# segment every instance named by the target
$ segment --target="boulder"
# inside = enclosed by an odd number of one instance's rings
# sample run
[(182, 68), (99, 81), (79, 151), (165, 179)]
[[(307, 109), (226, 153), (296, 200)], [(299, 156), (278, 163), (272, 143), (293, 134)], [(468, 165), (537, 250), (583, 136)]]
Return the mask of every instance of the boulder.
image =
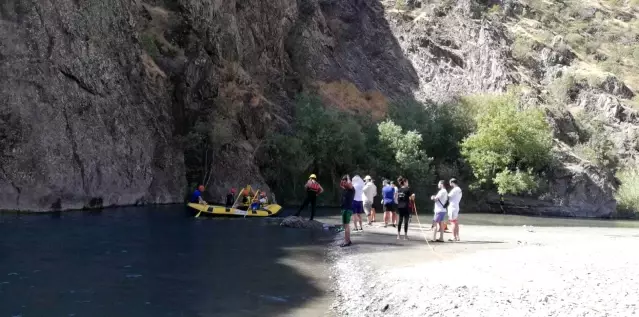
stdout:
[(305, 219), (301, 217), (295, 216), (290, 216), (285, 218), (281, 221), (280, 226), (288, 227), (293, 228), (298, 228), (318, 230), (323, 230), (324, 228), (328, 228), (332, 226), (330, 226), (321, 222), (315, 220), (311, 220)]

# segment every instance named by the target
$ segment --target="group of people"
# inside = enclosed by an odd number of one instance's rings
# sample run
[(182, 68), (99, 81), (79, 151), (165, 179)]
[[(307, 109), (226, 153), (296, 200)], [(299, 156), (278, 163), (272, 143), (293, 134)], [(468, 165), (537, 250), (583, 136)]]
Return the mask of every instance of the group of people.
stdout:
[[(251, 192), (247, 189), (243, 189), (241, 193), (242, 199), (240, 204), (236, 203), (236, 196), (237, 190), (232, 187), (228, 193), (227, 192), (225, 205), (227, 208), (238, 207), (239, 204), (252, 210), (256, 210), (268, 203), (267, 193), (263, 191), (259, 191), (259, 195), (255, 193)], [(202, 197), (203, 192), (204, 194), (205, 188), (203, 185), (199, 185), (197, 189), (193, 193), (189, 201), (192, 203), (197, 203), (206, 205), (208, 204)]]
[[(384, 228), (390, 224), (397, 229), (397, 239), (402, 239), (401, 230), (403, 224), (404, 228), (403, 239), (408, 240), (408, 225), (412, 215), (416, 213), (415, 194), (410, 188), (408, 179), (401, 176), (395, 182), (387, 179), (383, 180), (383, 187), (381, 191), (381, 199), (377, 198), (377, 188), (371, 177), (367, 175), (363, 180), (358, 176), (354, 176), (352, 180), (349, 175), (344, 175), (339, 182), (342, 190), (341, 207), (341, 217), (345, 232), (345, 238), (342, 247), (352, 246), (350, 225), (352, 220), (354, 231), (363, 231), (362, 216), (365, 212), (369, 226), (376, 221), (376, 207), (383, 206), (384, 216)], [(459, 211), (459, 206), (462, 196), (462, 192), (455, 178), (449, 180), (451, 190), (448, 192), (444, 181), (439, 181), (438, 186), (439, 191), (430, 198), (434, 203), (434, 213), (432, 226), (434, 242), (443, 242), (443, 234), (447, 226), (445, 219), (448, 215), (448, 220), (453, 227), (452, 231), (454, 237), (448, 241), (459, 241), (459, 227), (458, 223)], [(315, 217), (316, 197), (324, 191), (317, 181), (316, 175), (312, 174), (305, 185), (307, 196), (295, 215), (299, 216), (302, 210), (310, 204), (311, 208), (311, 220)], [(437, 240), (437, 232), (441, 234)], [(375, 202), (380, 202), (379, 206)]]

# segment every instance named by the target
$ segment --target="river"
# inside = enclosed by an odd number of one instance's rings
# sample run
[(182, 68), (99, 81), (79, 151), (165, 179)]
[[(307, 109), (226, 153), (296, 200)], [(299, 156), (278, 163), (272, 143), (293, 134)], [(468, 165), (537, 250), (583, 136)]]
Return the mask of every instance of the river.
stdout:
[[(333, 238), (330, 233), (281, 228), (276, 219), (212, 218), (195, 219), (181, 206), (137, 207), (107, 209), (97, 212), (72, 212), (57, 214), (28, 214), (0, 213), (0, 316), (294, 316), (325, 316), (333, 298), (326, 259), (326, 246)], [(511, 226), (531, 225), (536, 226), (627, 227), (639, 228), (639, 222), (544, 218), (501, 215), (468, 214), (463, 217), (463, 224)], [(320, 220), (336, 222), (336, 210), (322, 210)]]

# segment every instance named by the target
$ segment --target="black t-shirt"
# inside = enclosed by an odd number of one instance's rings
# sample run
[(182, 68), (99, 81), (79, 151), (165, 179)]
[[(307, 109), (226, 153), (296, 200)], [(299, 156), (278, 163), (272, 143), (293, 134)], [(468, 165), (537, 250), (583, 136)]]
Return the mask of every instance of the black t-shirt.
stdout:
[(227, 193), (226, 200), (226, 206), (232, 206), (234, 203), (234, 195), (230, 193), (228, 195)]
[(413, 194), (410, 189), (411, 188), (405, 187), (403, 187), (398, 189), (398, 208), (406, 209), (409, 205), (409, 199), (412, 195)]

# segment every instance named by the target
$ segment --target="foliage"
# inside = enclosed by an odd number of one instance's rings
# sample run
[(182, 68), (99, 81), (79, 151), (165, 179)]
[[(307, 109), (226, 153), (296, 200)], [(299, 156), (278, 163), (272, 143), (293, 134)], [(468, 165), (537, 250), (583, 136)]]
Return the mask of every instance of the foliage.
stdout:
[[(462, 153), (472, 168), (479, 185), (489, 187), (496, 185), (498, 191), (520, 192), (524, 191), (521, 187), (511, 186), (513, 177), (525, 178), (522, 173), (513, 175), (504, 171), (511, 171), (519, 169), (530, 171), (530, 173), (538, 173), (548, 167), (551, 161), (552, 138), (550, 128), (542, 112), (536, 109), (530, 109), (522, 111), (517, 110), (517, 97), (512, 93), (500, 95), (486, 95), (474, 97), (471, 101), (476, 108), (481, 108), (482, 112), (476, 118), (477, 130), (462, 142)], [(496, 178), (499, 173), (500, 177), (497, 182)], [(530, 190), (534, 189), (529, 187), (524, 189)]]
[(395, 162), (399, 168), (400, 174), (405, 175), (410, 178), (423, 180), (429, 178), (430, 170), (430, 164), (433, 159), (428, 157), (422, 147), (422, 135), (413, 130), (403, 134), (402, 128), (390, 120), (386, 120), (378, 125), (379, 137), (381, 143), (392, 150), (395, 158)]
[(523, 172), (518, 169), (514, 172), (510, 170), (503, 170), (495, 175), (494, 182), (498, 189), (498, 193), (501, 195), (511, 194), (515, 195), (523, 193), (527, 193), (530, 194), (538, 188), (538, 182), (532, 171)]
[(394, 103), (389, 106), (389, 118), (405, 129), (417, 131), (422, 137), (422, 145), (427, 155), (434, 158), (436, 162), (446, 161), (453, 162), (460, 158), (460, 153), (459, 143), (474, 130), (473, 110), (468, 103), (463, 100), (457, 104), (448, 104), (438, 105), (407, 100)]
[(625, 211), (632, 211), (639, 214), (639, 169), (634, 168), (620, 171), (616, 175), (621, 184), (616, 193), (616, 197), (618, 204), (618, 209)]
[[(405, 126), (389, 118), (378, 124), (370, 118), (353, 115), (345, 109), (326, 107), (318, 96), (300, 95), (295, 102), (294, 125), (289, 133), (276, 133), (270, 136), (262, 148), (260, 163), (261, 170), (270, 187), (276, 190), (280, 199), (290, 201), (300, 201), (304, 196), (302, 182), (308, 174), (315, 173), (327, 193), (321, 196), (322, 203), (337, 203), (339, 196), (338, 179), (344, 174), (370, 175), (380, 181), (382, 177), (393, 178), (401, 175), (411, 179), (411, 186), (420, 187), (429, 185), (433, 178), (432, 159), (426, 147), (438, 144), (459, 133), (443, 130), (441, 126), (450, 126), (454, 121), (446, 116), (453, 111), (442, 108), (429, 108), (419, 103), (404, 104), (392, 108), (397, 111), (399, 107), (412, 111), (414, 118), (407, 113), (403, 115)], [(425, 139), (425, 130), (432, 139)], [(453, 143), (454, 147), (461, 137)], [(449, 154), (453, 160), (456, 155)], [(417, 125), (423, 129), (417, 130)], [(433, 124), (422, 124), (428, 122)]]
[(366, 158), (366, 138), (360, 125), (351, 116), (330, 108), (325, 107), (317, 96), (301, 95), (296, 99), (295, 110), (295, 133), (290, 135), (274, 134), (267, 141), (265, 148), (267, 160), (262, 162), (262, 171), (271, 187), (278, 190), (278, 194), (284, 198), (298, 200), (302, 198), (301, 184), (291, 181), (300, 179), (305, 174), (316, 173), (327, 194), (321, 196), (326, 199), (336, 199), (337, 193), (336, 182), (342, 174), (353, 173)]
[(575, 146), (574, 150), (579, 157), (588, 161), (597, 166), (610, 169), (616, 169), (619, 162), (616, 154), (616, 148), (613, 142), (608, 138), (603, 121), (599, 118), (582, 112), (575, 117), (577, 124), (584, 137), (584, 141)]

